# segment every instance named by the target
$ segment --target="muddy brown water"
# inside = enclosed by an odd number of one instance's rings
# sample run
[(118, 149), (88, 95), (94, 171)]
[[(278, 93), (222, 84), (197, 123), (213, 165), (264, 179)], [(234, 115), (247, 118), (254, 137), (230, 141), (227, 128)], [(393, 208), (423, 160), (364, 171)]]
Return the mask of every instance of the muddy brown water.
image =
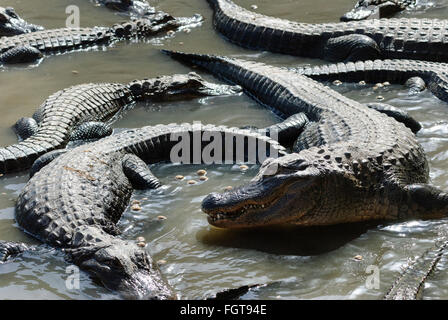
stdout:
[[(230, 232), (210, 227), (200, 209), (201, 199), (211, 191), (221, 191), (228, 185), (238, 185), (251, 179), (258, 170), (257, 165), (242, 173), (237, 166), (180, 166), (162, 164), (152, 167), (165, 186), (160, 191), (134, 192), (133, 199), (142, 200), (142, 211), (136, 212), (126, 211), (119, 224), (128, 240), (144, 235), (148, 242), (147, 251), (157, 260), (166, 260), (160, 268), (181, 298), (201, 298), (220, 290), (242, 285), (277, 281), (273, 285), (243, 296), (252, 299), (377, 299), (382, 297), (407, 262), (419, 255), (447, 230), (448, 219), (433, 221), (418, 220), (386, 225), (352, 225), (323, 228), (268, 229), (263, 231)], [(17, 141), (10, 127), (20, 117), (30, 115), (52, 93), (71, 85), (89, 82), (127, 82), (133, 79), (192, 71), (158, 52), (162, 48), (231, 55), (282, 66), (296, 66), (306, 64), (322, 64), (322, 61), (245, 50), (223, 40), (212, 28), (211, 11), (205, 0), (152, 0), (153, 5), (176, 16), (187, 16), (198, 12), (206, 18), (202, 26), (166, 39), (136, 43), (119, 43), (105, 50), (74, 53), (47, 58), (36, 68), (7, 68), (0, 71), (0, 133), (2, 146)], [(79, 289), (67, 287), (67, 265), (61, 253), (49, 247), (35, 252), (31, 252), (0, 266), (0, 299), (119, 299), (117, 295), (99, 286), (81, 272)], [(138, 105), (113, 125), (117, 130), (153, 124), (190, 121), (238, 126), (249, 124), (262, 127), (279, 121), (274, 115), (244, 95), (202, 98), (189, 101)], [(402, 86), (391, 86), (375, 92), (371, 86), (342, 85), (337, 87), (329, 85), (359, 102), (372, 102), (381, 94), (385, 102), (403, 108), (422, 123), (424, 129), (417, 134), (428, 155), (433, 184), (448, 190), (448, 106), (427, 92), (411, 97)], [(79, 6), (82, 26), (110, 25), (124, 18), (106, 9), (92, 6), (88, 0), (0, 0), (0, 6), (12, 6), (26, 19), (49, 28), (63, 27), (66, 19), (65, 8), (72, 4)], [(261, 13), (304, 22), (334, 22), (353, 5), (354, 0), (276, 0), (238, 0), (237, 3), (247, 8), (256, 3)], [(14, 202), (28, 178), (25, 174), (0, 179), (0, 239), (38, 243), (19, 229), (14, 221)], [(448, 299), (447, 263), (443, 257), (438, 270), (425, 285), (425, 299)], [(439, 0), (436, 7), (422, 12), (404, 12), (401, 16), (445, 18), (448, 12), (448, 1)], [(209, 180), (193, 185), (173, 179), (178, 173), (192, 179), (199, 168), (207, 169)], [(367, 268), (373, 265), (379, 272), (379, 288), (369, 287)], [(158, 215), (166, 216), (167, 220), (157, 220)], [(204, 74), (207, 79), (215, 81), (210, 75)], [(360, 261), (353, 258), (358, 255), (363, 256)]]

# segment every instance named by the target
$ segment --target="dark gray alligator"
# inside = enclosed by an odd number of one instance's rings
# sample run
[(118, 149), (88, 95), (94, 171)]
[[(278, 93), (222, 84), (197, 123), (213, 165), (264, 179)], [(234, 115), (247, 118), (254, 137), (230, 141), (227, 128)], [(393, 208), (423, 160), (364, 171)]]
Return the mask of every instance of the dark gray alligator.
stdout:
[(340, 21), (357, 21), (367, 19), (372, 19), (387, 18), (392, 16), (397, 13), (409, 8), (413, 8), (417, 7), (417, 0), (359, 0), (355, 5), (355, 7), (350, 11), (346, 13), (341, 17)]
[(23, 118), (18, 121), (15, 126), (16, 131), (23, 141), (0, 149), (0, 173), (8, 173), (29, 168), (38, 157), (50, 151), (63, 148), (72, 140), (80, 140), (97, 139), (108, 135), (113, 132), (105, 122), (111, 119), (121, 111), (139, 101), (150, 101), (180, 99), (209, 95), (232, 94), (239, 91), (239, 88), (210, 83), (205, 81), (195, 73), (190, 73), (185, 75), (164, 76), (151, 79), (137, 80), (133, 81), (128, 84), (110, 83), (94, 83), (77, 85), (57, 92), (50, 96), (38, 109), (31, 118)]
[[(214, 137), (214, 148), (220, 150), (221, 157), (213, 160), (230, 162), (245, 161), (255, 154), (255, 161), (259, 162), (269, 156), (285, 155), (285, 148), (265, 135), (254, 131), (210, 125), (199, 126), (195, 124), (169, 124), (130, 130), (73, 149), (43, 162), (50, 162), (35, 173), (23, 189), (17, 201), (15, 218), (19, 226), (34, 237), (51, 246), (64, 249), (67, 255), (68, 260), (87, 272), (95, 279), (99, 279), (106, 288), (119, 292), (126, 298), (149, 298), (162, 299), (175, 297), (174, 295), (147, 253), (134, 242), (124, 240), (119, 237), (120, 232), (116, 224), (129, 202), (133, 189), (147, 189), (160, 187), (160, 183), (148, 169), (147, 164), (171, 160), (171, 152), (181, 139), (189, 139), (192, 143), (199, 133), (199, 150), (203, 151), (210, 145), (201, 137), (206, 135)], [(5, 257), (26, 250), (22, 244), (3, 242), (0, 246), (0, 252), (6, 252)], [(233, 145), (234, 141), (242, 141), (239, 160), (237, 151), (229, 156), (224, 150)], [(290, 132), (289, 123), (296, 127), (297, 121), (291, 118), (286, 125), (275, 125), (269, 128), (271, 132), (276, 128)], [(258, 146), (256, 150), (249, 149), (252, 144)], [(301, 124), (293, 130), (300, 130)], [(191, 152), (191, 160), (196, 156)], [(189, 141), (184, 147), (190, 147)]]
[(389, 300), (411, 300), (418, 299), (422, 297), (425, 282), (430, 275), (435, 270), (437, 265), (443, 254), (445, 255), (448, 244), (447, 240), (445, 239), (440, 243), (436, 244), (434, 247), (427, 250), (419, 257), (411, 263), (410, 263), (399, 277), (394, 283), (385, 296), (384, 299)]
[(69, 52), (77, 50), (109, 45), (121, 40), (135, 38), (149, 37), (182, 27), (189, 26), (194, 26), (201, 22), (203, 18), (198, 15), (188, 18), (175, 18), (168, 14), (163, 12), (157, 12), (143, 18), (133, 18), (129, 21), (116, 24), (111, 27), (71, 28), (64, 28), (40, 31), (9, 37), (4, 37), (0, 39), (0, 63), (5, 64), (36, 62), (44, 56)]
[(313, 225), (325, 225), (372, 220), (398, 220), (412, 217), (433, 218), (445, 216), (448, 212), (448, 194), (428, 184), (428, 166), (424, 151), (412, 132), (401, 123), (382, 113), (368, 108), (306, 77), (284, 69), (253, 62), (217, 56), (166, 52), (176, 59), (205, 68), (215, 75), (232, 83), (239, 84), (247, 92), (261, 103), (284, 115), (302, 113), (310, 120), (294, 145), (295, 153), (264, 162), (257, 176), (248, 184), (224, 193), (212, 193), (203, 200), (202, 207), (212, 225), (225, 228), (243, 228), (276, 224)]
[(252, 12), (237, 5), (230, 0), (208, 0), (214, 10), (214, 26), (225, 38), (236, 44), (247, 48), (321, 59), (332, 61), (352, 61), (374, 59), (409, 59), (448, 62), (448, 20), (426, 19), (378, 19), (361, 21), (314, 24), (296, 22), (267, 16)]
[(12, 7), (0, 7), (0, 37), (6, 37), (43, 30), (44, 28), (38, 25), (32, 24), (26, 21), (19, 16)]
[(149, 5), (149, 3), (144, 0), (140, 1), (141, 0), (93, 0), (93, 2), (99, 5), (103, 5), (108, 8), (119, 12), (128, 14), (134, 16), (140, 16), (151, 15), (155, 13), (155, 9)]

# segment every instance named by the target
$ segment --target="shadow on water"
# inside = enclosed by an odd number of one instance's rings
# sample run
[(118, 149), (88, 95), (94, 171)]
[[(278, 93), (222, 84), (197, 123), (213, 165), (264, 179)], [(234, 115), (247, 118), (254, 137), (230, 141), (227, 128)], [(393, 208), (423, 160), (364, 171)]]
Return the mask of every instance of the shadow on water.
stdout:
[(214, 228), (203, 229), (197, 233), (196, 238), (203, 243), (209, 245), (245, 249), (251, 249), (273, 254), (307, 256), (312, 256), (322, 254), (333, 251), (343, 246), (347, 243), (359, 237), (370, 229), (378, 226), (378, 223), (369, 222), (371, 223), (362, 223), (344, 224), (333, 226), (307, 227), (301, 227), (297, 226), (291, 227), (287, 226), (264, 228), (233, 230), (229, 230)]

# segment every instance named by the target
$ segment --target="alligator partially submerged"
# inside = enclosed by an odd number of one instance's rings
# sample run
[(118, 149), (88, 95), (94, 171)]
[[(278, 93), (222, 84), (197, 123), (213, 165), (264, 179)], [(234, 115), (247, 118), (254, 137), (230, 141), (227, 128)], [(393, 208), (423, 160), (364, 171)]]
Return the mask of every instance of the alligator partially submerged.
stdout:
[(141, 0), (93, 0), (93, 2), (99, 5), (103, 5), (109, 9), (134, 16), (140, 16), (150, 15), (155, 13), (155, 8), (149, 5), (149, 3), (144, 0), (140, 1)]
[[(162, 278), (157, 268), (147, 253), (134, 242), (124, 240), (119, 237), (120, 231), (116, 225), (129, 202), (133, 189), (147, 189), (160, 187), (160, 183), (148, 168), (147, 164), (170, 160), (173, 147), (179, 144), (179, 138), (193, 140), (199, 134), (199, 152), (210, 146), (201, 137), (206, 135), (214, 137), (214, 150), (219, 151), (221, 163), (244, 161), (251, 157), (250, 145), (258, 145), (255, 161), (260, 162), (269, 156), (284, 155), (286, 150), (275, 140), (269, 138), (265, 135), (254, 131), (210, 125), (199, 126), (195, 124), (168, 124), (129, 130), (113, 135), (92, 143), (80, 146), (50, 159), (29, 181), (23, 189), (18, 198), (15, 217), (18, 225), (30, 234), (48, 245), (64, 249), (68, 260), (78, 266), (111, 290), (120, 292), (125, 298), (149, 298), (162, 299), (175, 297), (173, 292)], [(6, 253), (12, 254), (25, 250), (16, 243), (0, 243)], [(241, 141), (242, 150), (229, 156), (227, 150), (236, 141)], [(289, 132), (289, 124), (282, 126), (274, 125), (271, 129), (280, 128)], [(292, 125), (296, 125), (295, 119), (291, 121)], [(191, 152), (191, 159), (196, 156)], [(190, 141), (185, 146), (190, 147)]]
[(106, 122), (111, 119), (121, 111), (139, 101), (152, 101), (181, 99), (209, 95), (232, 94), (239, 91), (240, 88), (210, 83), (205, 81), (195, 73), (180, 74), (133, 81), (128, 84), (112, 83), (95, 83), (78, 85), (58, 91), (49, 97), (38, 109), (31, 118), (21, 118), (15, 125), (16, 131), (23, 141), (0, 149), (0, 173), (8, 173), (28, 169), (38, 157), (50, 151), (63, 148), (72, 140), (80, 140), (97, 139), (111, 134), (112, 130)]
[(18, 15), (12, 7), (0, 7), (0, 37), (7, 37), (33, 32), (44, 30), (45, 29), (41, 26), (27, 22)]
[(95, 48), (103, 46), (107, 46), (122, 40), (149, 37), (166, 32), (174, 30), (187, 26), (194, 26), (202, 21), (202, 17), (198, 15), (187, 18), (175, 18), (168, 14), (163, 12), (156, 12), (154, 14), (140, 18), (133, 18), (128, 21), (116, 24), (111, 27), (71, 28), (65, 28), (39, 31), (10, 37), (4, 37), (0, 39), (0, 64), (29, 63), (36, 62), (44, 56), (70, 52), (82, 49)]
[(296, 22), (267, 16), (249, 11), (237, 5), (230, 0), (208, 0), (214, 10), (214, 26), (225, 38), (236, 44), (247, 48), (333, 61), (353, 61), (375, 59), (406, 59), (448, 62), (448, 20), (428, 19), (379, 19), (348, 22), (313, 24)]
[(167, 52), (171, 56), (181, 61), (199, 66), (228, 81), (242, 86), (245, 91), (262, 103), (285, 115), (301, 113), (308, 117), (309, 122), (296, 142), (294, 148), (295, 153), (276, 159), (265, 161), (256, 177), (248, 184), (224, 193), (212, 193), (203, 200), (202, 207), (212, 225), (224, 228), (246, 228), (276, 224), (289, 224), (306, 226), (325, 225), (373, 220), (397, 220), (415, 217), (424, 218), (438, 218), (448, 214), (448, 194), (428, 184), (428, 165), (424, 151), (412, 132), (401, 123), (386, 115), (366, 107), (306, 77), (284, 69), (253, 62), (216, 56)]
[(417, 5), (417, 0), (359, 0), (355, 5), (355, 7), (350, 11), (344, 14), (340, 19), (342, 21), (357, 21), (367, 19), (372, 19), (387, 18), (392, 16), (399, 12), (403, 11), (409, 8), (415, 8)]

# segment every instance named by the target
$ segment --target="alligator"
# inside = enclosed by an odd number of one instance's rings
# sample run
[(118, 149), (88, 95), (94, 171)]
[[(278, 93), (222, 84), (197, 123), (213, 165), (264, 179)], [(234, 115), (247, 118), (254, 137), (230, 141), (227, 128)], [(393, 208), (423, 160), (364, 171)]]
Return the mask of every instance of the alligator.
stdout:
[(111, 134), (112, 130), (106, 122), (114, 120), (114, 116), (139, 101), (152, 101), (181, 99), (209, 95), (233, 94), (239, 91), (238, 87), (209, 83), (194, 73), (180, 74), (133, 81), (128, 84), (112, 83), (93, 83), (76, 85), (59, 91), (51, 95), (37, 110), (31, 118), (20, 118), (14, 127), (18, 135), (23, 141), (0, 149), (0, 173), (8, 173), (28, 169), (38, 157), (53, 150), (65, 148), (70, 141), (97, 139)]
[(109, 9), (117, 11), (121, 13), (126, 13), (133, 16), (140, 16), (151, 15), (155, 13), (155, 9), (149, 5), (146, 1), (132, 0), (94, 0), (94, 4), (103, 5)]
[(437, 265), (443, 254), (445, 254), (448, 243), (446, 238), (439, 243), (436, 243), (433, 247), (427, 250), (419, 257), (409, 264), (392, 286), (384, 297), (385, 300), (413, 300), (421, 298), (423, 293), (424, 284), (431, 273), (435, 271)]
[(209, 223), (220, 228), (247, 228), (278, 224), (285, 224), (306, 226), (327, 225), (367, 221), (391, 221), (412, 218), (440, 218), (448, 214), (448, 194), (429, 184), (429, 172), (427, 160), (423, 149), (410, 129), (393, 118), (350, 99), (307, 77), (285, 69), (254, 62), (217, 56), (164, 51), (170, 56), (185, 63), (204, 68), (218, 77), (241, 86), (246, 92), (263, 104), (286, 116), (302, 112), (309, 121), (294, 145), (294, 153), (276, 159), (266, 160), (253, 180), (247, 184), (223, 193), (211, 193), (202, 201), (202, 209), (208, 216)]
[(249, 11), (237, 5), (230, 0), (208, 0), (214, 10), (214, 27), (229, 41), (246, 48), (320, 59), (331, 61), (349, 61), (383, 59), (406, 59), (448, 62), (448, 20), (428, 19), (379, 19), (347, 22), (315, 24), (295, 22), (267, 16)]
[(386, 18), (391, 17), (397, 13), (408, 9), (417, 7), (417, 0), (359, 0), (355, 5), (355, 7), (350, 11), (344, 14), (340, 19), (342, 21), (357, 21), (367, 19), (373, 19)]
[(4, 37), (0, 39), (0, 64), (31, 63), (35, 63), (45, 56), (64, 53), (82, 49), (96, 48), (99, 46), (108, 46), (121, 40), (148, 37), (188, 26), (194, 26), (198, 24), (203, 20), (199, 14), (189, 18), (175, 18), (168, 14), (163, 12), (156, 12), (154, 14), (140, 18), (132, 18), (128, 21), (115, 24), (111, 27), (71, 28), (64, 28), (40, 31), (8, 37)]
[(0, 37), (8, 37), (22, 34), (44, 30), (42, 26), (30, 23), (21, 18), (15, 11), (13, 7), (0, 7)]
[[(199, 151), (211, 150), (204, 136), (213, 137), (215, 154), (224, 163), (246, 161), (251, 158), (251, 146), (258, 146), (253, 160), (259, 163), (268, 156), (285, 155), (287, 150), (277, 141), (258, 131), (210, 125), (195, 124), (174, 124), (150, 126), (137, 129), (128, 130), (61, 153), (57, 157), (43, 155), (42, 165), (21, 191), (16, 204), (15, 218), (19, 226), (32, 236), (50, 246), (63, 249), (69, 261), (84, 270), (110, 290), (119, 292), (124, 298), (162, 299), (175, 297), (172, 290), (162, 278), (148, 254), (134, 242), (127, 241), (119, 237), (120, 231), (116, 225), (129, 202), (133, 189), (150, 189), (159, 187), (160, 183), (146, 165), (171, 160), (171, 154), (181, 138), (182, 142), (194, 140), (199, 133)], [(283, 137), (290, 136), (288, 141), (294, 141), (293, 131), (300, 131), (303, 126), (300, 116), (287, 120), (286, 126), (277, 124), (263, 130), (272, 132), (276, 129), (284, 130), (289, 134), (278, 134)], [(6, 261), (7, 256), (19, 253), (27, 249), (22, 244), (3, 242), (0, 247)], [(227, 151), (234, 141), (242, 141), (240, 153), (236, 152), (229, 155)], [(196, 156), (191, 152), (191, 161)], [(189, 142), (184, 147), (191, 147)], [(297, 127), (291, 130), (290, 125)]]

